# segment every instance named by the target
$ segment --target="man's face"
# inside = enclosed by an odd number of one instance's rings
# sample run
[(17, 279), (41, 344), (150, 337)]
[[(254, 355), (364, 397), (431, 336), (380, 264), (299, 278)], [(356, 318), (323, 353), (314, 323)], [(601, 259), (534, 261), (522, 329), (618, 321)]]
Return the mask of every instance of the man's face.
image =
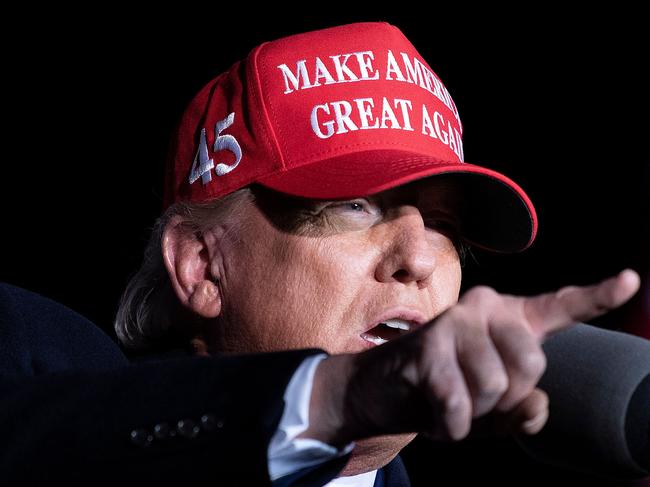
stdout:
[(222, 247), (222, 259), (212, 271), (219, 277), (223, 311), (206, 337), (209, 350), (225, 352), (260, 352), (304, 348), (321, 348), (332, 354), (361, 351), (407, 331), (398, 328), (416, 327), (430, 320), (458, 301), (461, 278), (459, 255), (452, 240), (457, 223), (457, 192), (450, 182), (440, 177), (433, 177), (369, 197), (343, 201), (302, 201), (284, 198), (273, 192), (257, 192), (257, 203), (248, 203), (242, 214), (238, 234)]

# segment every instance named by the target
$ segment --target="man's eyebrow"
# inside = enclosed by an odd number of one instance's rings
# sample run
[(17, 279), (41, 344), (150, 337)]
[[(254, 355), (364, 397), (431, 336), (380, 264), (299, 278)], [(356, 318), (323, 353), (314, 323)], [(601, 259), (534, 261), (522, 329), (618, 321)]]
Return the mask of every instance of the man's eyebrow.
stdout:
[(425, 222), (428, 220), (437, 220), (453, 228), (454, 232), (460, 232), (462, 225), (462, 218), (456, 212), (452, 212), (435, 210), (429, 211), (423, 211), (422, 215)]
[(295, 211), (311, 213), (317, 213), (330, 203), (337, 200), (322, 200), (305, 200), (297, 201), (294, 207)]
[(447, 189), (434, 195), (433, 194), (428, 197), (424, 196), (417, 197), (417, 206), (428, 211), (434, 209), (447, 212), (453, 214), (458, 214), (462, 205), (462, 197), (457, 193), (451, 192)]

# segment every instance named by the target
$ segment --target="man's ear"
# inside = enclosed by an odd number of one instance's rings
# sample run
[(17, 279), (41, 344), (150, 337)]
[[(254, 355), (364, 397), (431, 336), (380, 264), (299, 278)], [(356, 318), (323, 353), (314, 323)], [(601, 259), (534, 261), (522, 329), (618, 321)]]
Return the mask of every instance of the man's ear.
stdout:
[(181, 304), (193, 312), (204, 318), (216, 318), (221, 312), (221, 298), (219, 288), (216, 284), (217, 276), (213, 276), (211, 269), (210, 252), (204, 239), (193, 231), (190, 226), (185, 224), (182, 216), (174, 215), (165, 226), (162, 238), (162, 251), (163, 259), (169, 275), (172, 286)]

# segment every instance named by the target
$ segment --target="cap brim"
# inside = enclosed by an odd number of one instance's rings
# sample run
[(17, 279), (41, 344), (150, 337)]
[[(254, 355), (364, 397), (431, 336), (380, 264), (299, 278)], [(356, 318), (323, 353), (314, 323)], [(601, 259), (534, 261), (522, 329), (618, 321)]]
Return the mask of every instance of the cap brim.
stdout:
[(461, 164), (437, 160), (407, 152), (391, 150), (371, 150), (322, 160), (275, 174), (256, 182), (277, 191), (296, 196), (315, 199), (344, 199), (370, 195), (427, 177), (449, 173), (463, 188), (463, 206), (461, 210), (461, 232), (468, 243), (491, 251), (508, 253), (521, 251), (529, 247), (535, 239), (538, 223), (536, 212), (528, 196), (518, 185), (501, 173), (479, 166), (465, 163)]

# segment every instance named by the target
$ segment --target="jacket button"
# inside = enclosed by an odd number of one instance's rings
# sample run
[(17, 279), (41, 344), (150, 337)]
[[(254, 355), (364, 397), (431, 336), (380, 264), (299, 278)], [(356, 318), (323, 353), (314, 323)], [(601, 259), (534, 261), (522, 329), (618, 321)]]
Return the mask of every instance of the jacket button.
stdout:
[(169, 425), (166, 423), (159, 423), (161, 424), (156, 424), (154, 427), (153, 433), (155, 438), (160, 439), (160, 440), (168, 438), (170, 431)]
[[(213, 431), (217, 426), (217, 422), (214, 416), (210, 414), (204, 414), (200, 419), (201, 427), (206, 431)], [(223, 426), (222, 425), (222, 422), (218, 422), (220, 423), (219, 427)]]
[(130, 436), (131, 442), (136, 445), (140, 447), (146, 447), (150, 446), (153, 441), (153, 436), (149, 434), (147, 430), (143, 429), (138, 429), (131, 431)]
[(190, 419), (185, 419), (178, 421), (176, 429), (181, 436), (191, 439), (196, 438), (200, 431), (200, 427), (199, 427)]

